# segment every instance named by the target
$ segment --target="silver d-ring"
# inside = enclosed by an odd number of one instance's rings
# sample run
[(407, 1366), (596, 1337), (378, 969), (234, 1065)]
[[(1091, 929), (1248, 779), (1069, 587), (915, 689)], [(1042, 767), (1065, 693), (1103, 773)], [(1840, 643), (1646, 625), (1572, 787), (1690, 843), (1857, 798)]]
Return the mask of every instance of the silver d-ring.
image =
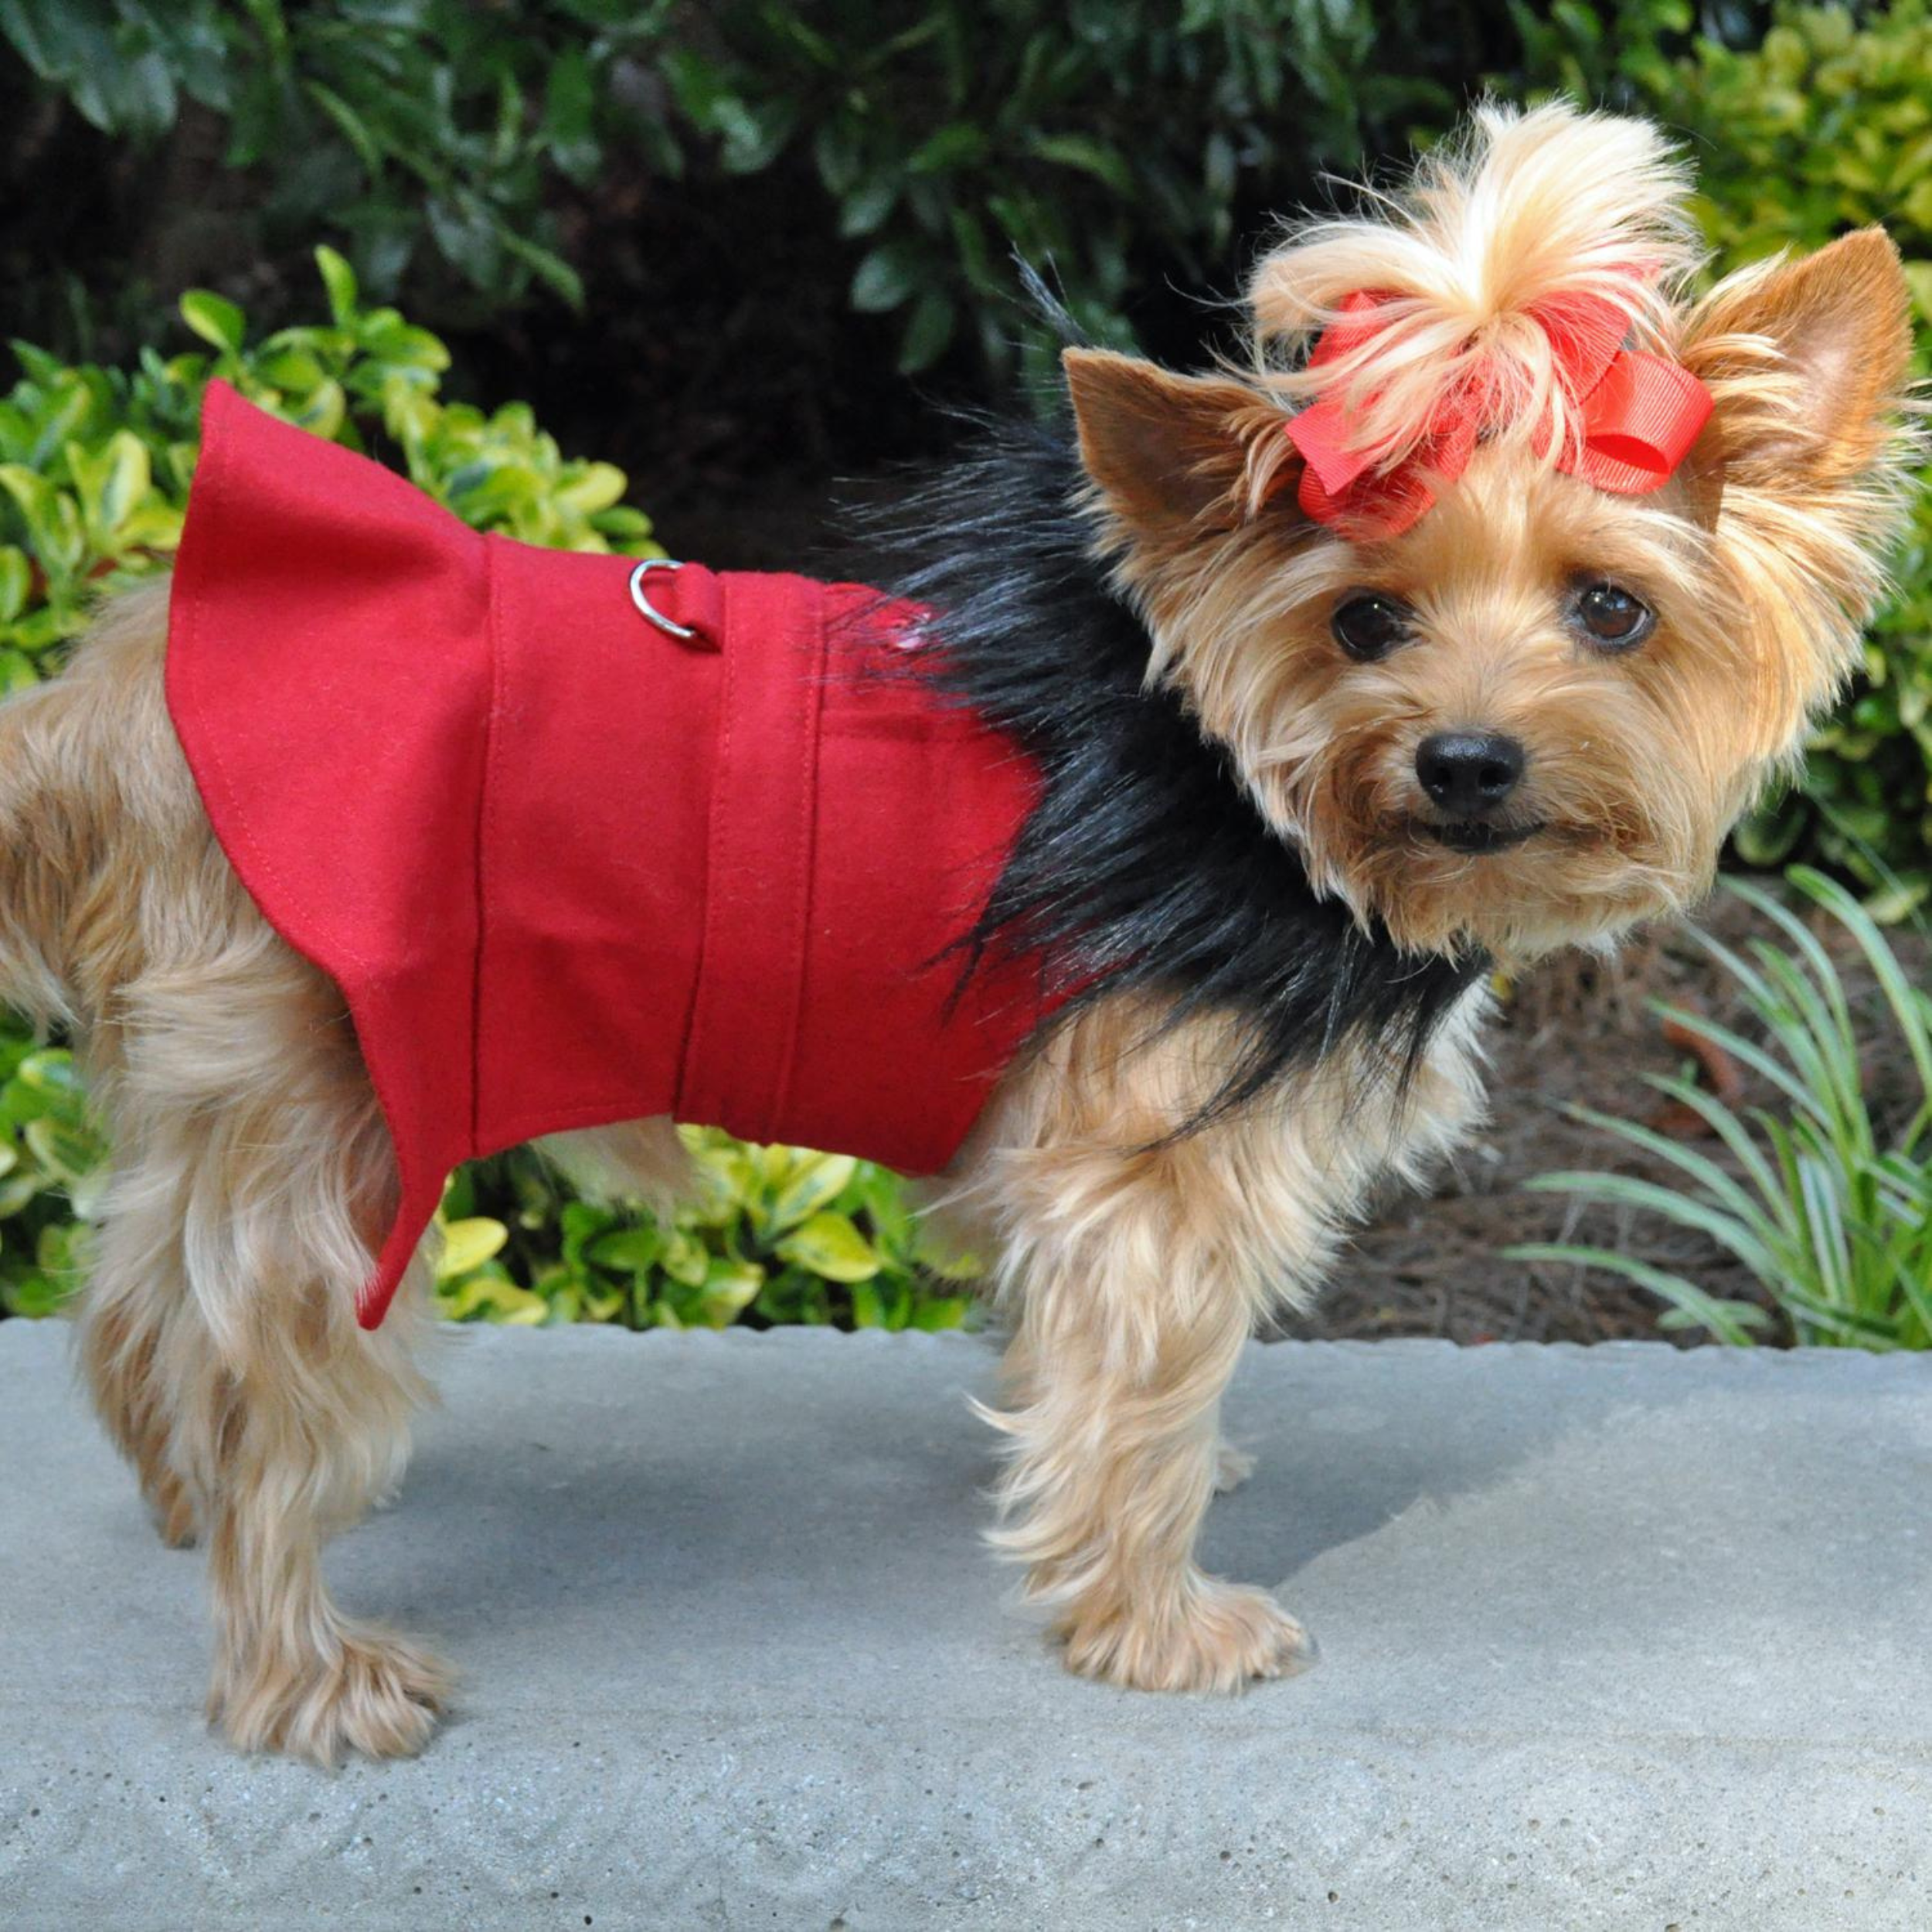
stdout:
[(690, 641), (698, 635), (694, 628), (675, 622), (653, 607), (645, 593), (644, 580), (647, 573), (654, 570), (675, 572), (684, 567), (681, 561), (666, 559), (646, 559), (640, 561), (629, 578), (629, 589), (632, 601), (641, 614), (655, 627), (679, 640)]

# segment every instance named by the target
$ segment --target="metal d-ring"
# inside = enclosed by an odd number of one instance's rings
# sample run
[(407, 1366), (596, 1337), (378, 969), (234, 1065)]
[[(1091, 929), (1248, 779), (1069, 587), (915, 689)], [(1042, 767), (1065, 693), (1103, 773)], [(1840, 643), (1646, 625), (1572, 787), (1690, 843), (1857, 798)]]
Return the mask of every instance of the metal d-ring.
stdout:
[(629, 577), (629, 592), (635, 607), (647, 621), (670, 636), (682, 641), (690, 641), (699, 634), (694, 628), (675, 622), (654, 607), (645, 594), (643, 580), (648, 571), (658, 570), (675, 573), (683, 567), (682, 561), (661, 558), (641, 560)]

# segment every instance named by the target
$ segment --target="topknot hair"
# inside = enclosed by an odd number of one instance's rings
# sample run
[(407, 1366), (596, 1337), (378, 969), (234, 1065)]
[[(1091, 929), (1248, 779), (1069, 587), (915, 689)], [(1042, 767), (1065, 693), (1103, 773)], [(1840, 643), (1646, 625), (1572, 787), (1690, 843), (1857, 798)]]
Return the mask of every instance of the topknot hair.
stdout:
[[(1356, 443), (1383, 470), (1398, 465), (1427, 437), (1436, 406), (1468, 383), (1486, 386), (1492, 436), (1518, 440), (1554, 459), (1580, 443), (1579, 402), (1560, 378), (1539, 311), (1547, 316), (1582, 297), (1612, 302), (1628, 318), (1628, 347), (1672, 353), (1678, 297), (1703, 259), (1688, 209), (1689, 168), (1649, 123), (1585, 111), (1560, 100), (1526, 112), (1490, 103), (1477, 109), (1464, 134), (1424, 155), (1407, 182), (1391, 192), (1365, 189), (1366, 212), (1352, 217), (1314, 219), (1294, 227), (1258, 264), (1247, 292), (1260, 381), (1287, 407), (1335, 394), (1349, 412)], [(1307, 355), (1321, 332), (1343, 318), (1345, 299), (1359, 293), (1379, 298), (1376, 326), (1346, 352), (1311, 368)]]

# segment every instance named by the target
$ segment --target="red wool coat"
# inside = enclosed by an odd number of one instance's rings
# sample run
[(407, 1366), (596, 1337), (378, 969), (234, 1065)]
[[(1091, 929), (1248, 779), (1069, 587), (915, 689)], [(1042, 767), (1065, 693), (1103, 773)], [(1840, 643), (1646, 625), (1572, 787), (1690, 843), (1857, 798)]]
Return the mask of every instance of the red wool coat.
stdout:
[(631, 559), (553, 552), (477, 532), (392, 471), (268, 417), (219, 383), (212, 386), (172, 594), (165, 687), (170, 713), (216, 836), (274, 929), (341, 988), (396, 1151), (401, 1202), (358, 1305), (365, 1326), (379, 1322), (454, 1165), (543, 1134), (658, 1114), (869, 1157), (918, 1174), (944, 1165), (1043, 1009), (1036, 974), (1021, 966), (975, 975), (955, 1005), (958, 959), (940, 957), (981, 910), (1036, 791), (1027, 760), (904, 665), (910, 611), (880, 610), (874, 592), (779, 574), (651, 572), (641, 587), (654, 607), (696, 634), (682, 640), (650, 623), (632, 601)]

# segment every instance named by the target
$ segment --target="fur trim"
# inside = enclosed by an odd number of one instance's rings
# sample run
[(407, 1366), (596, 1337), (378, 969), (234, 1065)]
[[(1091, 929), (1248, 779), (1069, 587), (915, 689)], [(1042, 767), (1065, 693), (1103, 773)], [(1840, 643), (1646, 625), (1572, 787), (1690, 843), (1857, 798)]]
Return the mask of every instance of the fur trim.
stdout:
[(1267, 825), (1223, 750), (1206, 740), (1175, 690), (1148, 681), (1153, 646), (1144, 623), (1109, 583), (1068, 427), (1012, 423), (989, 429), (981, 444), (869, 532), (895, 591), (934, 609), (936, 643), (926, 665), (990, 723), (1009, 733), (1038, 764), (1044, 785), (978, 927), (961, 941), (968, 970), (987, 955), (1039, 954), (1049, 991), (1077, 1011), (1116, 992), (1155, 995), (1166, 1028), (1212, 1012), (1233, 1022), (1225, 1074), (1188, 1124), (1190, 1131), (1264, 1093), (1290, 1070), (1307, 1070), (1345, 1046), (1380, 1047), (1350, 1060), (1405, 1085), (1437, 1027), (1488, 964), (1478, 953), (1457, 959), (1401, 951), (1379, 927), (1363, 927), (1345, 903), (1314, 890), (1301, 853)]

